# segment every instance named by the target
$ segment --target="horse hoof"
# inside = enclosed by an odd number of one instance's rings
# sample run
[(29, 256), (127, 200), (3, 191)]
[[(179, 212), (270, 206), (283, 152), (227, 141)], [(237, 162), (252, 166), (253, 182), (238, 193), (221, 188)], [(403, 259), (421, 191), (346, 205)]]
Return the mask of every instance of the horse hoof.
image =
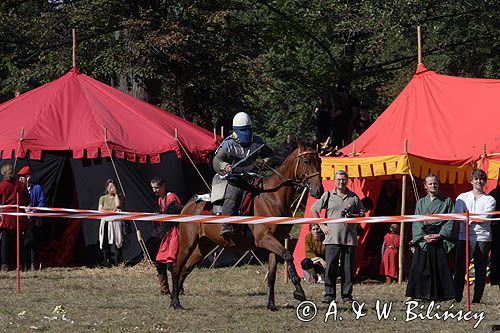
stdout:
[(274, 311), (272, 312), (277, 311), (278, 311), (278, 307), (274, 305), (268, 305), (267, 307), (269, 311)]
[(184, 308), (178, 303), (172, 303), (171, 302), (170, 307), (174, 308), (174, 310), (183, 310)]
[(294, 290), (293, 296), (295, 299), (302, 302), (302, 301), (306, 301), (306, 297), (304, 293), (303, 292), (295, 291)]

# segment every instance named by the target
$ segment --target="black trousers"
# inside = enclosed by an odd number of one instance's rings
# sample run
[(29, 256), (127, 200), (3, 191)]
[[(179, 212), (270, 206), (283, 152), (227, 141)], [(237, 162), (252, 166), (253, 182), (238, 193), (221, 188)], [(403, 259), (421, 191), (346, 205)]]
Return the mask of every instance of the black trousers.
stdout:
[[(327, 264), (325, 274), (325, 298), (329, 297), (336, 298), (336, 279), (340, 274), (341, 284), (341, 298), (352, 298), (353, 285), (354, 281), (355, 257), (355, 252), (356, 246), (339, 245), (334, 244), (332, 245), (326, 245), (326, 257), (325, 259)], [(340, 266), (340, 273), (339, 270), (339, 264)]]
[[(480, 302), (483, 295), (486, 282), (486, 273), (488, 261), (488, 256), (491, 242), (476, 242), (475, 247), (470, 249), (470, 257), (474, 259), (475, 275), (474, 289), (473, 302)], [(465, 284), (466, 249), (466, 242), (461, 240), (457, 242), (456, 251), (456, 269), (454, 279), (456, 294), (456, 299), (461, 300), (463, 296), (463, 292)]]
[(24, 233), (24, 239), (22, 243), (24, 246), (21, 247), (22, 252), (22, 256), (21, 258), (22, 262), (22, 266), (29, 270), (30, 266), (35, 264), (35, 262), (38, 258), (39, 239), (40, 239), (39, 235), (41, 228), (37, 226), (33, 223), (30, 223), (27, 230)]
[(12, 266), (14, 259), (16, 251), (15, 247), (16, 243), (16, 230), (5, 229), (1, 228), (0, 231), (0, 264)]

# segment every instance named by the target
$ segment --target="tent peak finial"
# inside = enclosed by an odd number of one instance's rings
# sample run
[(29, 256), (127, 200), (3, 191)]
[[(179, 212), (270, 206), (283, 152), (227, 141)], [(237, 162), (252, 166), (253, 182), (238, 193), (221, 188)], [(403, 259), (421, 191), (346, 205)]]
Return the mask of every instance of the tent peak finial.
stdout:
[(80, 74), (80, 73), (77, 67), (75, 66), (73, 67), (72, 68), (71, 72), (75, 74)]
[(422, 63), (418, 63), (416, 71), (415, 75), (416, 74), (420, 74), (424, 72), (428, 71), (428, 70), (424, 64)]

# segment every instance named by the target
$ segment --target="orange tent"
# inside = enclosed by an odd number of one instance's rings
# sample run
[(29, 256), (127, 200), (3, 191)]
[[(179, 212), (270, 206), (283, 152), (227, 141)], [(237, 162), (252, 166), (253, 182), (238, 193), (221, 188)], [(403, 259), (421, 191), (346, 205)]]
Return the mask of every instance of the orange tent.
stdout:
[[(341, 169), (348, 172), (353, 181), (351, 187), (361, 197), (370, 196), (376, 205), (382, 179), (394, 176), (400, 177), (406, 175), (422, 178), (430, 172), (439, 176), (441, 183), (450, 184), (457, 189), (466, 187), (468, 174), (475, 167), (480, 167), (487, 171), (490, 190), (494, 187), (499, 176), (500, 164), (500, 135), (497, 128), (500, 115), (500, 80), (465, 78), (441, 75), (427, 69), (423, 64), (419, 64), (415, 74), (409, 83), (395, 100), (380, 116), (370, 128), (351, 144), (340, 151), (347, 157), (326, 157), (322, 159), (322, 176), (325, 181), (325, 189), (332, 189), (331, 181), (336, 171)], [(298, 264), (304, 256), (303, 238), (307, 232), (304, 228), (294, 255)], [(307, 217), (311, 202), (308, 202)], [(361, 239), (360, 250), (364, 246)]]

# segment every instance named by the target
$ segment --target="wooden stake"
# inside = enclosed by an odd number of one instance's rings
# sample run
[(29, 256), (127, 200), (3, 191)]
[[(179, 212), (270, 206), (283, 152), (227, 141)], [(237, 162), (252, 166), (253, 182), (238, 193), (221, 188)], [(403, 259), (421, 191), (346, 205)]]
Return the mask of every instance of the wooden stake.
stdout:
[(214, 126), (213, 131), (214, 141), (217, 142), (217, 138), (216, 129)]
[(304, 187), (304, 188), (298, 201), (294, 211), (292, 217), (296, 217), (295, 216), (299, 208), (304, 196), (305, 196), (306, 192), (308, 189), (308, 187)]
[(417, 26), (417, 30), (418, 46), (418, 64), (422, 64), (422, 48), (421, 31), (421, 27), (419, 26)]
[[(405, 230), (405, 223), (401, 221), (400, 228), (400, 237), (399, 256), (398, 261), (399, 265), (398, 278), (398, 284), (401, 284), (403, 280), (403, 270), (404, 260)], [(406, 186), (407, 176), (403, 174), (402, 183), (402, 188), (401, 211), (401, 215), (405, 215), (406, 195)], [(408, 141), (409, 140), (405, 139), (404, 146), (404, 152), (406, 156), (408, 153)]]
[(75, 70), (77, 66), (76, 65), (76, 30), (74, 29), (72, 29), (72, 59), (73, 67)]
[(221, 126), (220, 133), (220, 135), (223, 139), (224, 137), (224, 126)]
[(179, 129), (175, 128), (174, 135), (175, 135), (175, 139), (178, 140), (178, 130)]

